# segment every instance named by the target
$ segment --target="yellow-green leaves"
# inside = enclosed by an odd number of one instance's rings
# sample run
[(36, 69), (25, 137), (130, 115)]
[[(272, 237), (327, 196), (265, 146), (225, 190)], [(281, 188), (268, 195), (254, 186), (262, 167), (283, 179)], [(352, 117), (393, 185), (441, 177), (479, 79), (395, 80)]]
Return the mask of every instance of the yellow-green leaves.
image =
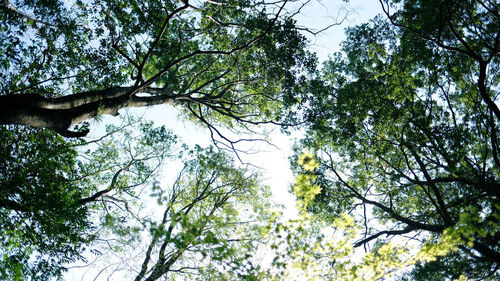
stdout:
[(301, 174), (297, 176), (295, 184), (293, 190), (298, 199), (299, 197), (298, 204), (299, 210), (306, 211), (307, 206), (313, 201), (317, 194), (321, 193), (321, 187), (318, 185), (313, 183), (316, 178), (314, 175)]
[(298, 157), (297, 164), (302, 167), (305, 171), (309, 172), (313, 172), (315, 169), (319, 167), (319, 163), (314, 157), (313, 153), (309, 152), (311, 151), (306, 150)]
[(461, 213), (459, 216), (459, 222), (453, 227), (446, 228), (436, 242), (430, 241), (424, 244), (420, 250), (416, 258), (419, 261), (434, 261), (439, 257), (444, 256), (453, 251), (457, 251), (460, 246), (466, 245), (469, 247), (474, 247), (474, 243), (475, 237), (485, 238), (488, 234), (486, 230), (478, 227), (477, 225), (481, 220), (475, 208), (471, 208), (469, 212)]
[(389, 277), (395, 272), (412, 264), (413, 260), (408, 250), (403, 243), (380, 243), (367, 253), (362, 249), (356, 249), (353, 245), (360, 235), (360, 227), (356, 225), (354, 218), (347, 214), (343, 213), (331, 222), (326, 222), (318, 220), (312, 216), (302, 216), (301, 218), (278, 225), (276, 229), (280, 239), (278, 245), (273, 248), (277, 253), (274, 262), (279, 272), (275, 280), (329, 280), (376, 281)]
[(321, 192), (321, 187), (317, 184), (315, 184), (316, 176), (312, 174), (315, 169), (319, 167), (319, 162), (315, 159), (313, 154), (309, 151), (305, 151), (298, 157), (297, 164), (307, 173), (299, 174), (296, 178), (296, 182), (293, 187), (293, 193), (297, 196), (298, 200), (298, 209), (303, 212), (305, 212), (309, 204), (313, 202), (314, 198)]

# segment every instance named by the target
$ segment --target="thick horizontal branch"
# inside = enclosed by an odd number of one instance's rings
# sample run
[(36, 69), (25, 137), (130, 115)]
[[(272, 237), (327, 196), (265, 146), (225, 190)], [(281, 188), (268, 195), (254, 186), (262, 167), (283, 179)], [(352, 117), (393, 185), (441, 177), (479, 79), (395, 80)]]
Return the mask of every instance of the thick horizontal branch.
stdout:
[[(184, 103), (190, 99), (182, 95), (175, 95), (167, 92), (163, 89), (150, 87), (141, 89), (135, 89), (132, 87), (114, 87), (108, 89), (96, 91), (79, 93), (74, 94), (57, 98), (47, 98), (32, 94), (6, 95), (0, 97), (0, 124), (14, 124), (38, 127), (52, 128), (61, 133), (62, 131), (67, 130), (70, 126), (100, 115), (106, 114), (117, 115), (120, 109), (130, 107), (141, 107), (162, 104)], [(142, 93), (148, 93), (152, 96), (146, 96), (130, 95), (131, 92)]]

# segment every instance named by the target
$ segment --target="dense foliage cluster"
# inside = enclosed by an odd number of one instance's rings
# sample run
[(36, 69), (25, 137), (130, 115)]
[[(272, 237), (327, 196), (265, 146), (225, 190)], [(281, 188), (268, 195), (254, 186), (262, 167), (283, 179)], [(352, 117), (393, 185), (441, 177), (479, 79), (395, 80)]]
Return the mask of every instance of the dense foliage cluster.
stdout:
[(321, 191), (307, 209), (329, 221), (343, 213), (351, 213), (362, 227), (361, 235), (354, 246), (383, 245), (395, 237), (408, 237), (421, 248), (421, 253), (440, 256), (419, 261), (413, 272), (408, 276), (409, 280), (449, 280), (461, 277), (497, 280), (500, 257), (499, 229), (500, 203), (500, 172), (499, 151), (498, 77), (500, 38), (498, 3), (478, 1), (380, 1), (387, 17), (378, 17), (371, 22), (347, 29), (347, 39), (342, 44), (342, 53), (335, 54), (325, 65), (319, 79), (310, 84), (309, 115), (309, 131), (300, 145), (314, 149), (321, 163), (314, 173), (315, 180), (311, 183), (320, 186)]
[(21, 280), (21, 276), (31, 276), (37, 280), (44, 280), (53, 274), (60, 275), (60, 264), (70, 262), (81, 257), (82, 244), (89, 242), (92, 231), (87, 208), (78, 202), (87, 192), (87, 186), (78, 180), (75, 165), (77, 154), (71, 147), (71, 143), (66, 141), (51, 130), (43, 129), (17, 128), (19, 127), (0, 127), (0, 183), (2, 187), (0, 191), (0, 277), (7, 279)]

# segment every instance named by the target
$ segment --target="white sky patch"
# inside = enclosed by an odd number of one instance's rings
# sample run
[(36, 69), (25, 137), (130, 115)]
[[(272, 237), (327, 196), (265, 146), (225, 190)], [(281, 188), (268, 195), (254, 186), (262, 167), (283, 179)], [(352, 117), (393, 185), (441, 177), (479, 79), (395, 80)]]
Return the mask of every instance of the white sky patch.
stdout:
[[(340, 42), (345, 39), (344, 29), (348, 27), (357, 25), (366, 22), (382, 12), (380, 4), (378, 0), (352, 0), (347, 3), (337, 0), (321, 0), (317, 1), (313, 1), (304, 7), (301, 13), (296, 16), (297, 24), (315, 31), (324, 30), (316, 35), (306, 32), (304, 33), (311, 43), (309, 49), (317, 54), (320, 62), (324, 62), (332, 53), (340, 51)], [(332, 26), (328, 29), (327, 27), (335, 23), (341, 22), (341, 24)]]

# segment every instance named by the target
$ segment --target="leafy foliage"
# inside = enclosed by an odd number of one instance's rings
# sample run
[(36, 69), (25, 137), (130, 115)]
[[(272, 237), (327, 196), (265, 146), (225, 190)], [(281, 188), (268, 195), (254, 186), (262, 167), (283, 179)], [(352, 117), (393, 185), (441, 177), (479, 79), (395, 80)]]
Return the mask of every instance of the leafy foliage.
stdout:
[[(458, 279), (461, 273), (470, 278), (495, 279), (500, 257), (498, 215), (500, 204), (499, 200), (498, 123), (497, 108), (498, 70), (498, 5), (491, 2), (471, 1), (391, 1), (381, 1), (389, 18), (389, 23), (379, 17), (370, 22), (347, 30), (347, 39), (342, 46), (343, 53), (336, 54), (325, 65), (320, 79), (310, 83), (306, 118), (310, 119), (308, 135), (297, 148), (309, 147), (322, 162), (314, 173), (315, 180), (311, 184), (319, 185), (321, 190), (307, 210), (328, 221), (345, 212), (352, 214), (363, 230), (355, 246), (383, 245), (396, 236), (413, 238), (418, 246), (417, 265), (412, 277), (422, 280), (438, 271), (442, 278)], [(300, 173), (307, 174), (309, 170), (305, 169)]]
[[(134, 275), (136, 280), (157, 280), (161, 278), (169, 280), (203, 280), (207, 278), (214, 280), (259, 280), (267, 273), (260, 268), (258, 261), (253, 258), (264, 241), (262, 234), (270, 218), (272, 207), (269, 202), (270, 193), (268, 189), (259, 183), (258, 174), (250, 173), (246, 167), (237, 167), (229, 156), (209, 148), (195, 147), (192, 151), (183, 146), (179, 158), (172, 153), (176, 150), (170, 147), (170, 156), (161, 158), (172, 168), (168, 174), (172, 174), (178, 160), (184, 164), (172, 185), (168, 186), (155, 175), (139, 185), (128, 187), (126, 191), (113, 190), (96, 199), (95, 203), (102, 207), (102, 228), (100, 232), (101, 243), (97, 243), (91, 247), (98, 249), (106, 257), (103, 272)], [(118, 259), (116, 263), (111, 261)]]
[[(315, 68), (315, 57), (304, 50), (305, 40), (284, 8), (288, 1), (266, 2), (237, 0), (225, 2), (207, 1), (21, 1), (2, 1), (0, 12), (0, 124), (15, 124), (53, 129), (65, 137), (85, 136), (89, 127), (84, 124), (74, 133), (69, 127), (102, 114), (116, 114), (124, 107), (172, 104), (181, 106), (186, 118), (202, 123), (211, 130), (213, 139), (222, 138), (232, 149), (234, 143), (220, 134), (216, 126), (242, 127), (280, 121), (287, 111), (282, 102), (285, 95), (293, 96), (293, 85), (303, 70)], [(163, 206), (171, 211), (192, 201), (197, 208), (192, 217), (184, 217), (175, 228), (175, 240), (171, 241), (157, 233), (158, 222), (139, 214), (150, 203), (142, 201), (145, 189), (159, 190), (159, 173), (165, 159), (172, 156), (176, 140), (171, 132), (142, 122), (138, 129), (109, 125), (105, 137), (99, 140), (69, 142), (45, 130), (21, 128), (29, 133), (29, 143), (18, 140), (16, 129), (9, 128), (2, 131), (5, 142), (5, 179), (9, 188), (2, 191), (1, 211), (5, 213), (2, 223), (14, 225), (2, 229), (5, 239), (5, 273), (18, 279), (58, 276), (64, 268), (61, 264), (80, 258), (81, 244), (116, 236), (117, 248), (138, 242), (141, 233), (150, 231), (153, 247), (162, 240), (171, 249), (189, 244), (199, 252), (219, 261), (209, 265), (208, 270), (214, 278), (225, 278), (236, 273), (250, 277), (258, 271), (249, 260), (250, 252), (255, 251), (260, 223), (240, 224), (244, 217), (265, 220), (267, 215), (264, 206), (267, 190), (259, 185), (256, 176), (245, 175), (244, 169), (235, 168), (228, 157), (213, 151), (192, 153), (206, 159), (206, 163), (189, 160), (185, 169), (186, 181), (179, 181), (172, 191), (171, 205)], [(38, 264), (54, 259), (51, 275), (41, 270), (24, 269), (34, 258)], [(32, 223), (41, 225), (38, 239), (48, 236), (47, 241), (32, 241), (37, 233), (23, 230)], [(179, 222), (182, 211), (177, 210), (166, 217), (171, 222)], [(159, 261), (154, 273), (165, 273)], [(44, 246), (52, 238), (66, 240)], [(22, 251), (22, 261), (18, 261), (13, 252)], [(242, 217), (238, 213), (237, 207), (248, 209)], [(14, 208), (29, 208), (27, 215)], [(211, 191), (201, 189), (203, 184), (215, 189)], [(219, 241), (224, 247), (209, 247)], [(215, 213), (211, 217), (208, 212), (211, 207)], [(232, 240), (231, 235), (244, 238)], [(28, 181), (30, 175), (35, 175), (33, 181)], [(156, 266), (146, 261), (145, 266)], [(196, 258), (185, 262), (200, 261)]]
[[(165, 104), (181, 105), (185, 118), (207, 125), (216, 144), (221, 138), (233, 150), (235, 142), (223, 136), (217, 126), (245, 128), (269, 122), (291, 125), (305, 119), (307, 135), (297, 146), (293, 163), (297, 178), (292, 191), (297, 195), (300, 218), (280, 224), (271, 212), (268, 189), (260, 184), (258, 176), (232, 162), (229, 156), (210, 148), (179, 149), (174, 133), (150, 123), (127, 120), (136, 127), (107, 125), (105, 137), (94, 141), (68, 141), (48, 130), (9, 126), (1, 128), (0, 201), (1, 277), (15, 280), (60, 277), (64, 264), (80, 259), (84, 244), (94, 253), (121, 258), (120, 266), (105, 266), (114, 272), (133, 272), (137, 280), (241, 280), (283, 279), (300, 270), (306, 279), (377, 280), (394, 277), (413, 280), (474, 279), (497, 280), (500, 261), (500, 193), (498, 79), (500, 39), (499, 6), (495, 1), (465, 0), (430, 1), (380, 0), (388, 20), (378, 17), (369, 23), (348, 29), (341, 53), (334, 54), (317, 76), (307, 80), (304, 72), (316, 69), (314, 56), (304, 50), (305, 41), (285, 9), (286, 0), (269, 3), (258, 1), (100, 1), (2, 1), (0, 32), (0, 123), (50, 128), (65, 136), (84, 136), (87, 132), (85, 125), (78, 133), (67, 130), (71, 126), (106, 113), (116, 115), (121, 108)], [(254, 259), (264, 239), (275, 239), (269, 246), (274, 253), (273, 270), (262, 270)], [(167, 173), (175, 170), (175, 162), (185, 164), (170, 186), (160, 177), (167, 159), (172, 159)], [(352, 259), (362, 248), (367, 252), (358, 260)], [(96, 250), (104, 244), (110, 249), (106, 254)], [(159, 203), (154, 207), (147, 193)]]
[(92, 240), (92, 228), (88, 216), (88, 207), (80, 205), (79, 200), (87, 194), (87, 185), (74, 179), (77, 154), (70, 143), (50, 130), (2, 126), (0, 130), (1, 146), (0, 153), (0, 183), (2, 187), (0, 191), (0, 279), (23, 280), (29, 277), (33, 280), (45, 280), (50, 277), (61, 275), (61, 265), (81, 258), (82, 246)]
[(186, 117), (200, 122), (211, 129), (215, 138), (222, 137), (214, 125), (234, 126), (238, 124), (247, 126), (268, 122), (279, 122), (289, 111), (281, 102), (283, 98), (295, 95), (292, 88), (304, 70), (316, 68), (315, 56), (305, 51), (306, 40), (296, 29), (294, 20), (285, 11), (286, 0), (270, 3), (258, 1), (199, 2), (179, 1), (119, 1), (95, 0), (70, 3), (59, 1), (46, 1), (34, 7), (30, 1), (5, 2), (3, 12), (2, 37), (13, 43), (2, 43), (0, 72), (5, 73), (0, 86), (0, 98), (5, 108), (0, 116), (1, 123), (53, 128), (63, 135), (82, 136), (87, 131), (73, 134), (67, 131), (69, 127), (87, 119), (105, 114), (117, 114), (119, 109), (127, 107), (166, 104), (182, 105)]
[[(156, 128), (150, 123), (128, 118), (119, 126), (109, 125), (105, 137), (94, 141), (68, 141), (50, 130), (11, 126), (2, 128), (2, 159), (0, 168), (3, 189), (0, 194), (1, 230), (1, 278), (15, 280), (46, 280), (52, 278), (59, 278), (66, 269), (67, 264), (84, 259), (84, 249), (93, 249), (91, 245), (105, 233), (118, 233), (123, 241), (129, 239), (138, 231), (118, 222), (128, 214), (109, 207), (117, 198), (112, 196), (122, 195), (122, 199), (136, 196), (137, 187), (151, 182), (151, 177), (159, 172), (159, 168), (175, 142), (175, 137), (163, 127)], [(131, 126), (138, 127), (134, 131)]]
[(257, 175), (236, 167), (228, 155), (208, 149), (197, 148), (189, 153), (191, 160), (187, 160), (181, 173), (171, 188), (162, 190), (156, 195), (165, 209), (162, 220), (157, 222), (150, 220), (146, 224), (151, 225), (151, 242), (148, 249), (153, 249), (157, 256), (146, 262), (152, 252), (147, 252), (141, 273), (137, 276), (136, 281), (144, 272), (144, 266), (151, 266), (151, 272), (145, 280), (155, 280), (162, 274), (169, 280), (180, 278), (186, 280), (202, 280), (206, 279), (219, 280), (261, 280), (262, 276), (258, 260), (252, 259), (263, 240), (261, 229), (269, 218), (271, 207), (269, 200), (270, 194), (268, 189), (260, 184)]

